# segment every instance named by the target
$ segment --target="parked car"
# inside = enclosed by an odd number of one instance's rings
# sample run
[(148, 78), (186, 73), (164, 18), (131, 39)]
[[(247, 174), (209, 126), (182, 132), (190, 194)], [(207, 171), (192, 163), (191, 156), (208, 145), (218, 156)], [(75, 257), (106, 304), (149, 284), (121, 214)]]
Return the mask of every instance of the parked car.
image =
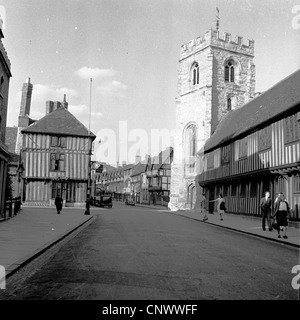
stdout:
[(106, 206), (112, 208), (112, 196), (109, 194), (103, 194), (105, 195), (100, 195), (100, 197), (98, 201), (98, 205), (101, 207), (105, 207)]
[(125, 203), (125, 205), (130, 205), (135, 206), (135, 202), (133, 198), (126, 198)]

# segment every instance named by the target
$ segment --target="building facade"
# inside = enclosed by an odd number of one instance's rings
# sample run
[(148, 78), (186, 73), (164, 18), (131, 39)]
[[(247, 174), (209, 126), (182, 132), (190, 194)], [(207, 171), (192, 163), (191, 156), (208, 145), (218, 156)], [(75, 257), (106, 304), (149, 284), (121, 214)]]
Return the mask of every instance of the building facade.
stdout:
[[(219, 125), (217, 129), (204, 146), (204, 154), (199, 154), (199, 160), (204, 164), (197, 178), (199, 183), (203, 188), (209, 200), (215, 199), (220, 192), (224, 195), (228, 212), (255, 215), (260, 215), (260, 200), (264, 195), (264, 191), (270, 191), (273, 202), (279, 192), (283, 192), (291, 208), (291, 219), (299, 220), (300, 216), (299, 208), (300, 202), (300, 93), (299, 89), (300, 77), (300, 70), (294, 73), (237, 110), (229, 112)], [(210, 203), (209, 211), (215, 211), (214, 203)]]
[(157, 156), (149, 159), (146, 168), (146, 176), (147, 182), (143, 181), (145, 183), (142, 184), (143, 194), (144, 195), (143, 200), (144, 203), (153, 204), (168, 205), (170, 193), (171, 181), (171, 167), (173, 160), (173, 148), (171, 147), (163, 151)]
[(9, 155), (8, 148), (5, 143), (7, 116), (8, 99), (9, 85), (10, 77), (12, 76), (11, 71), (11, 64), (6, 51), (3, 44), (2, 40), (4, 37), (2, 30), (2, 26), (0, 26), (0, 218), (5, 218), (5, 195), (6, 183), (8, 168), (7, 170), (8, 165)]
[(21, 130), (22, 137), (21, 160), (24, 166), (22, 200), (24, 205), (28, 204), (43, 205), (53, 205), (57, 193), (63, 196), (65, 206), (84, 206), (87, 196), (87, 188), (92, 149), (92, 143), (96, 136), (92, 133), (67, 110), (67, 104), (57, 105), (57, 109), (52, 109), (48, 108), (49, 104), (47, 101), (46, 110), (46, 116), (30, 125), (26, 128)]

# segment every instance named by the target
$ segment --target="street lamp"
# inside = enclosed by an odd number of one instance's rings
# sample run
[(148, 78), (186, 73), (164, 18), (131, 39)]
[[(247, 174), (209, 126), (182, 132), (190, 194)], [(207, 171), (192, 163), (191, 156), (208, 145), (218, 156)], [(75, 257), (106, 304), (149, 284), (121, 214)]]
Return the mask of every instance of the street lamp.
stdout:
[(96, 161), (89, 161), (88, 168), (88, 178), (87, 193), (86, 206), (85, 215), (90, 215), (90, 209), (91, 185), (91, 169), (93, 165), (95, 170), (96, 169), (97, 174), (99, 172), (101, 173), (103, 169), (103, 165), (100, 162)]

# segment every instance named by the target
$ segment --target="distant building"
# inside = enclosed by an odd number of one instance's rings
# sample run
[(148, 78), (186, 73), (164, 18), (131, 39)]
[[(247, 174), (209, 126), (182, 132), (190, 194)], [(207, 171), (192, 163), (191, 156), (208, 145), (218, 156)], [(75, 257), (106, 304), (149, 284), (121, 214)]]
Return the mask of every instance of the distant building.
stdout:
[(147, 164), (148, 163), (143, 163), (139, 162), (133, 169), (131, 176), (131, 193), (134, 197), (136, 202), (138, 203), (142, 203), (143, 201), (143, 188), (142, 190), (143, 184), (143, 177), (146, 170)]
[(159, 153), (159, 155), (148, 159), (147, 165), (145, 171), (145, 175), (142, 179), (142, 183), (143, 203), (156, 204), (168, 205), (170, 193), (171, 183), (171, 167), (173, 160), (173, 148), (169, 147)]
[(11, 64), (6, 51), (2, 42), (2, 38), (4, 37), (2, 30), (2, 26), (0, 26), (0, 219), (5, 217), (5, 194), (7, 175), (7, 169), (9, 157), (9, 153), (8, 148), (5, 144), (6, 127), (7, 119), (8, 94), (9, 90), (9, 85), (10, 77), (12, 76), (11, 71)]
[(167, 206), (170, 192), (171, 176), (171, 164), (173, 160), (173, 148), (170, 147), (159, 153), (159, 155), (151, 158), (148, 154), (143, 161), (140, 156), (136, 156), (136, 161), (132, 164), (123, 163), (122, 167), (114, 168), (110, 166), (104, 165), (105, 170), (101, 173), (95, 173), (93, 176), (93, 184), (95, 184), (96, 194), (107, 192), (112, 193), (114, 199), (123, 201), (129, 197), (134, 197), (136, 203), (153, 204), (153, 196), (154, 194), (158, 204), (163, 204)]

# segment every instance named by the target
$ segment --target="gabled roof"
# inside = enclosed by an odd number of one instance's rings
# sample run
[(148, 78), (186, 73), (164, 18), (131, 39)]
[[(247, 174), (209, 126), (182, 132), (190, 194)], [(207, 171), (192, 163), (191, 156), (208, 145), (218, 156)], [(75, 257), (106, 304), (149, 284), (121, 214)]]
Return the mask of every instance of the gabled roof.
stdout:
[(300, 102), (300, 70), (298, 70), (269, 89), (240, 108), (227, 113), (219, 124), (215, 132), (207, 141), (204, 147), (205, 152), (211, 151), (221, 145), (229, 142), (258, 129), (272, 119), (279, 117), (284, 113), (297, 107)]
[(131, 175), (131, 176), (135, 176), (140, 175), (140, 174), (145, 172), (147, 165), (146, 163), (141, 163), (141, 162), (139, 163), (135, 166)]
[(171, 163), (172, 159), (171, 160), (171, 155), (173, 151), (173, 149), (172, 147), (168, 147), (163, 151), (160, 152), (158, 156), (154, 156), (154, 157), (148, 159), (148, 164), (147, 162), (148, 167), (147, 170), (151, 170), (151, 169), (155, 170), (160, 169), (162, 165), (167, 164), (166, 162), (169, 161), (169, 165)]
[(87, 137), (89, 136), (95, 139), (96, 136), (91, 132), (89, 133), (87, 128), (72, 114), (66, 109), (62, 107), (55, 110), (29, 126), (21, 131), (23, 133), (32, 133), (53, 134), (57, 134), (69, 136), (78, 136)]
[(134, 167), (136, 165), (134, 164), (127, 164), (129, 165), (125, 165), (123, 168), (123, 170), (128, 170)]

